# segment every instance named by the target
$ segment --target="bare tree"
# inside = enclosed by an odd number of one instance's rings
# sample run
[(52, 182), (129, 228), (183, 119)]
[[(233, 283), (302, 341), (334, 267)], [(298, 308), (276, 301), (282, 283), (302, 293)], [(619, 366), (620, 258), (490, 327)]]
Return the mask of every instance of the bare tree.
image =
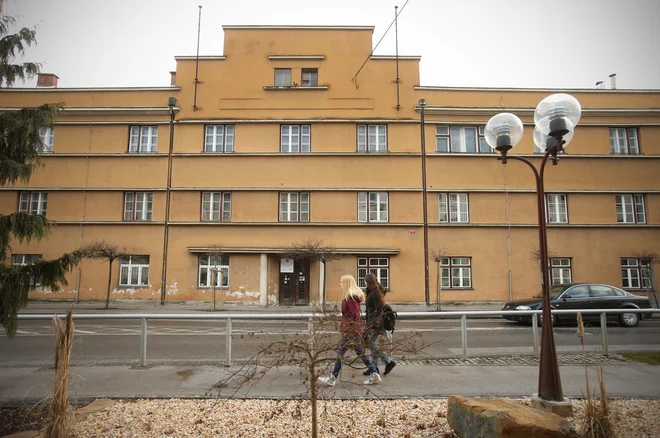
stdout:
[[(219, 285), (222, 291), (222, 287), (224, 280), (224, 274), (221, 269), (216, 268), (214, 267), (222, 264), (223, 250), (218, 245), (213, 245), (205, 255), (209, 257), (209, 266), (211, 266), (209, 273), (211, 277), (212, 302), (212, 306), (211, 310), (216, 312), (216, 283), (218, 283), (218, 277), (219, 279)], [(222, 309), (222, 302), (221, 307)]]
[(326, 272), (327, 268), (326, 263), (332, 260), (340, 259), (342, 255), (337, 253), (335, 248), (326, 244), (324, 240), (310, 237), (296, 242), (285, 248), (284, 257), (296, 260), (310, 262), (316, 260), (322, 262), (323, 270), (323, 288), (321, 292), (321, 298), (320, 302), (321, 306), (325, 306), (327, 277)]
[[(543, 274), (541, 266), (541, 252), (539, 247), (535, 247), (530, 251), (529, 256), (530, 260), (535, 261), (539, 268), (540, 281), (542, 285), (543, 282)], [(546, 269), (551, 269), (551, 259), (557, 257), (555, 253), (548, 249), (548, 265)], [(552, 276), (550, 274), (549, 279), (552, 286)]]
[[(254, 355), (232, 369), (207, 392), (207, 396), (236, 396), (239, 392), (245, 394), (269, 373), (276, 374), (281, 367), (299, 368), (298, 381), (303, 388), (301, 392), (292, 398), (300, 400), (308, 399), (311, 405), (312, 437), (318, 437), (318, 421), (317, 402), (330, 387), (319, 383), (318, 378), (322, 375), (330, 372), (329, 367), (335, 362), (338, 339), (338, 327), (342, 317), (336, 310), (329, 312), (321, 310), (308, 323), (308, 330), (290, 331), (291, 322), (287, 322), (280, 334), (257, 332), (246, 336), (263, 336), (267, 338)], [(430, 344), (424, 344), (421, 331), (403, 334), (382, 346), (383, 350), (404, 360), (414, 357), (422, 358), (421, 354)], [(386, 394), (386, 385), (366, 386), (362, 384), (362, 372), (358, 384), (348, 380), (341, 381), (339, 389), (355, 395), (373, 394), (378, 395)], [(356, 363), (362, 364), (358, 357), (345, 355), (344, 360), (344, 367), (356, 367)]]
[(648, 286), (646, 287), (649, 299), (652, 305), (655, 303), (656, 309), (660, 304), (657, 292), (657, 285), (654, 270), (654, 265), (660, 263), (660, 253), (644, 250), (634, 255), (640, 260), (642, 275), (642, 287), (643, 285), (644, 272), (648, 280)]
[(89, 243), (80, 248), (80, 252), (83, 258), (87, 258), (95, 260), (107, 260), (109, 263), (107, 290), (106, 296), (105, 309), (108, 309), (110, 296), (111, 285), (112, 267), (114, 260), (125, 255), (126, 251), (120, 251), (116, 244), (103, 239), (95, 241)]
[(443, 246), (442, 248), (434, 249), (430, 250), (430, 255), (436, 263), (437, 271), (436, 294), (436, 310), (441, 312), (441, 299), (440, 295), (441, 289), (441, 267), (442, 259), (448, 257), (448, 252)]

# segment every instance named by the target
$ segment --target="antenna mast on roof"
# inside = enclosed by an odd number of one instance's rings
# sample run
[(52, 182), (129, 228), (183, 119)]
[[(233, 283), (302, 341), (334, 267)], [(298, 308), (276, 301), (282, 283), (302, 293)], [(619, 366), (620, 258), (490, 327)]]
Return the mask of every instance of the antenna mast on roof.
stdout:
[(396, 108), (398, 112), (400, 109), (400, 94), (399, 85), (400, 81), (399, 74), (399, 66), (398, 43), (398, 24), (397, 19), (398, 15), (397, 12), (398, 6), (395, 6), (395, 38), (396, 44), (395, 42), (396, 52), (396, 77), (395, 81), (396, 83), (397, 103)]
[(199, 83), (198, 77), (199, 55), (200, 32), (201, 26), (201, 14), (202, 6), (199, 4), (198, 31), (197, 47), (196, 58), (196, 67), (194, 83), (194, 96), (193, 111), (196, 111), (198, 108), (196, 104), (197, 91), (197, 87)]

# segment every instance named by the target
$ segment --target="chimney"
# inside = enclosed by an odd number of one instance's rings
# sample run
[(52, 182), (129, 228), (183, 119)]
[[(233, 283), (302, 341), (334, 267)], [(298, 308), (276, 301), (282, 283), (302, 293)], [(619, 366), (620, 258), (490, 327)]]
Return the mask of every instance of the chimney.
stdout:
[(616, 88), (617, 90), (616, 83), (616, 73), (609, 75), (611, 82), (611, 89), (615, 90)]
[(171, 86), (175, 86), (176, 84), (176, 71), (170, 71), (171, 79)]
[(58, 81), (59, 77), (57, 75), (49, 73), (38, 73), (37, 83), (36, 87), (51, 88), (57, 88)]

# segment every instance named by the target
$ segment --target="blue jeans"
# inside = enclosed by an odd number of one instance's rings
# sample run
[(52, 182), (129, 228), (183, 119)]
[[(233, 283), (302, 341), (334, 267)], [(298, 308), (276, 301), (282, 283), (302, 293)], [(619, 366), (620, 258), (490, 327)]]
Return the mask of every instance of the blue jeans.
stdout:
[(368, 333), (367, 341), (368, 339), (368, 347), (371, 352), (371, 360), (374, 366), (377, 367), (377, 358), (380, 357), (382, 358), (385, 364), (392, 362), (392, 360), (379, 346), (380, 339), (381, 335), (381, 330), (377, 329)]
[(332, 375), (336, 377), (338, 376), (342, 366), (342, 359), (344, 355), (349, 349), (353, 349), (363, 362), (373, 374), (377, 372), (377, 368), (368, 358), (364, 353), (362, 346), (362, 341), (361, 337), (355, 334), (344, 334), (338, 345), (337, 351), (337, 356), (333, 370)]

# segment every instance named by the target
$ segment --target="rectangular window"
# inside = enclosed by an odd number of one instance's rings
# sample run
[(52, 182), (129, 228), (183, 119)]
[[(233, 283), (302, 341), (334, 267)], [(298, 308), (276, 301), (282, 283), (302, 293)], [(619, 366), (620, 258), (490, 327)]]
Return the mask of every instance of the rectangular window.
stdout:
[(641, 194), (625, 194), (621, 195), (616, 195), (616, 205), (617, 223), (624, 224), (642, 224), (646, 223), (645, 213), (644, 196)]
[(480, 127), (442, 126), (438, 125), (436, 128), (436, 152), (445, 153), (492, 153), (493, 149), (487, 144), (484, 137), (485, 127), (481, 126)]
[(41, 144), (39, 148), (40, 152), (45, 153), (52, 153), (53, 151), (54, 134), (54, 130), (51, 126), (46, 128), (40, 128), (39, 133)]
[(310, 215), (309, 211), (310, 207), (310, 200), (309, 192), (280, 192), (279, 209), (279, 222), (309, 222)]
[(124, 209), (124, 221), (152, 221), (153, 192), (125, 192)]
[(445, 257), (441, 259), (441, 287), (447, 289), (463, 289), (472, 287), (471, 278), (471, 257)]
[(438, 197), (439, 211), (439, 223), (469, 223), (468, 193), (440, 193)]
[(638, 138), (637, 128), (610, 128), (609, 132), (610, 134), (610, 139), (611, 153), (619, 155), (639, 155), (640, 153)]
[(234, 151), (234, 125), (207, 125), (205, 129), (205, 137), (204, 152), (226, 153), (230, 153)]
[(358, 286), (362, 288), (366, 288), (365, 277), (367, 273), (371, 273), (375, 275), (378, 281), (384, 288), (389, 289), (390, 285), (389, 266), (389, 257), (358, 257)]
[(387, 152), (387, 125), (357, 125), (357, 152)]
[(302, 69), (302, 75), (301, 86), (307, 86), (314, 87), (318, 86), (318, 69), (314, 68), (314, 69), (308, 68), (310, 69)]
[[(12, 254), (12, 265), (17, 266), (26, 266), (35, 264), (38, 261), (42, 259), (42, 254)], [(39, 286), (40, 284), (39, 282), (35, 282), (32, 286)]]
[(554, 285), (570, 283), (572, 282), (572, 269), (571, 258), (560, 257), (554, 257), (550, 259), (551, 279), (551, 283), (554, 287)]
[(38, 215), (46, 215), (48, 195), (48, 192), (20, 192), (19, 203), (19, 213)]
[(358, 192), (358, 222), (388, 222), (388, 192)]
[(198, 288), (212, 287), (214, 279), (215, 281), (215, 287), (228, 287), (229, 283), (229, 256), (221, 255), (211, 255), (209, 256), (199, 256)]
[(291, 86), (291, 69), (279, 69), (275, 68), (275, 80), (274, 85), (276, 86), (287, 87)]
[(202, 221), (206, 221), (227, 222), (231, 220), (231, 192), (202, 192)]
[(311, 125), (281, 125), (281, 152), (286, 153), (296, 153), (301, 152), (306, 153), (310, 152), (311, 144)]
[(643, 264), (639, 258), (622, 258), (621, 263), (622, 283), (624, 289), (647, 289), (651, 287), (651, 284), (649, 268), (646, 264)]
[(568, 223), (567, 206), (566, 194), (546, 194), (547, 216), (547, 223)]
[(143, 255), (131, 255), (120, 257), (120, 273), (119, 286), (149, 286), (149, 263), (150, 257)]
[(156, 153), (157, 151), (158, 126), (131, 126), (130, 130), (129, 153)]

